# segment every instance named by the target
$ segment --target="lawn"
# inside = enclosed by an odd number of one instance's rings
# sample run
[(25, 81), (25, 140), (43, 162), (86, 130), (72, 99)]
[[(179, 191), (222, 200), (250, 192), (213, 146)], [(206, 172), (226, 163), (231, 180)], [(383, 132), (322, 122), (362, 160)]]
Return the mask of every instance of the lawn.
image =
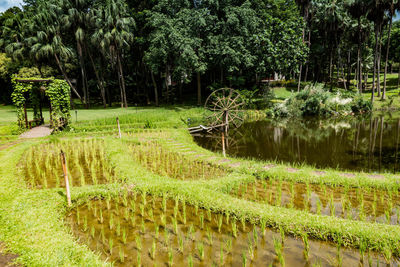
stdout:
[[(375, 263), (394, 262), (400, 253), (400, 232), (397, 225), (400, 204), (398, 176), (383, 173), (378, 180), (366, 173), (342, 173), (334, 169), (317, 170), (309, 166), (292, 166), (283, 164), (225, 157), (198, 147), (186, 130), (188, 123), (202, 120), (203, 108), (182, 106), (178, 107), (78, 110), (78, 120), (73, 116), (70, 130), (41, 139), (25, 141), (0, 151), (0, 238), (11, 252), (19, 255), (17, 262), (30, 266), (90, 266), (115, 265), (146, 266), (161, 265), (180, 266), (233, 264), (263, 266), (267, 263), (276, 265), (293, 262), (308, 264), (336, 265), (326, 258), (334, 256), (346, 266), (357, 265), (362, 258)], [(60, 149), (66, 152), (72, 197), (72, 207), (67, 206), (59, 154)], [(2, 116), (13, 112), (10, 107), (0, 107), (0, 123), (7, 127), (13, 127), (12, 115)], [(116, 117), (120, 118), (123, 139), (118, 139)]]

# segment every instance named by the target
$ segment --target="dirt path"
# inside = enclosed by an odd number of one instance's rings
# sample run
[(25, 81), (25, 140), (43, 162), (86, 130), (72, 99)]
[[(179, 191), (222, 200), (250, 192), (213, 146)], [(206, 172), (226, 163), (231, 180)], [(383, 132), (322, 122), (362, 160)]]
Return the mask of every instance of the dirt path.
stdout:
[(50, 135), (53, 131), (54, 130), (50, 128), (49, 125), (42, 125), (33, 128), (26, 132), (20, 135), (20, 138), (33, 138), (44, 137)]
[(0, 266), (20, 266), (13, 263), (13, 262), (18, 256), (14, 254), (3, 253), (3, 252), (5, 248), (4, 244), (0, 242)]
[(10, 147), (21, 142), (23, 140), (18, 140), (14, 141), (11, 141), (13, 142), (2, 144), (4, 145), (0, 145), (0, 151)]

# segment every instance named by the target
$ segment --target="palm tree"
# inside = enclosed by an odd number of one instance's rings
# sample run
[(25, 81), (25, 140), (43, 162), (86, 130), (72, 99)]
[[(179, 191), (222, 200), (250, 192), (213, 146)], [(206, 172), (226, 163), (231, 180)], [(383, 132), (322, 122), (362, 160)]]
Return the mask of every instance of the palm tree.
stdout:
[(385, 100), (386, 96), (387, 82), (387, 70), (389, 57), (390, 43), (391, 37), (391, 33), (393, 21), (393, 17), (397, 8), (398, 10), (400, 7), (400, 2), (397, 0), (389, 0), (389, 7), (388, 11), (389, 15), (389, 26), (387, 42), (386, 55), (385, 63), (384, 76), (384, 84), (383, 91), (382, 95), (381, 100)]
[[(296, 4), (300, 7), (300, 12), (303, 18), (304, 24), (302, 36), (303, 43), (305, 43), (305, 33), (307, 22), (309, 15), (309, 10), (311, 5), (311, 1), (309, 0), (296, 0)], [(299, 72), (298, 87), (298, 91), (300, 91), (301, 84), (301, 80), (303, 65), (304, 64), (300, 63)], [(310, 42), (309, 45), (310, 47)]]
[(357, 86), (360, 93), (362, 93), (363, 83), (363, 56), (362, 58), (364, 45), (363, 44), (368, 37), (369, 31), (369, 24), (364, 21), (368, 11), (367, 3), (363, 0), (352, 0), (347, 3), (347, 8), (350, 14), (353, 18), (357, 20), (357, 24), (358, 32), (355, 38), (357, 41), (358, 50), (357, 48), (357, 70), (356, 68), (357, 74), (356, 73), (357, 80)]
[(90, 105), (90, 99), (87, 81), (87, 74), (86, 70), (85, 65), (84, 55), (87, 50), (86, 40), (87, 28), (90, 18), (89, 11), (91, 7), (91, 0), (61, 0), (59, 4), (63, 9), (64, 13), (62, 19), (64, 29), (70, 29), (73, 31), (76, 42), (76, 48), (79, 59), (79, 63), (81, 71), (82, 80), (83, 98), (87, 109)]
[(124, 50), (129, 48), (133, 40), (133, 28), (135, 24), (133, 18), (129, 16), (128, 8), (126, 4), (123, 0), (107, 0), (106, 3), (94, 11), (96, 19), (96, 29), (92, 37), (92, 43), (98, 46), (104, 56), (110, 60), (112, 66), (116, 68), (118, 75), (118, 79), (120, 87), (121, 99), (121, 107), (128, 107), (126, 93), (126, 88), (122, 62)]
[(49, 2), (42, 2), (39, 6), (38, 11), (30, 20), (30, 28), (31, 36), (25, 39), (27, 47), (30, 47), (29, 52), (32, 58), (38, 61), (49, 59), (54, 57), (56, 63), (65, 79), (77, 97), (83, 102), (82, 98), (71, 81), (64, 67), (64, 63), (75, 57), (73, 51), (62, 42), (61, 34), (61, 27), (62, 23), (60, 19), (60, 14), (62, 11), (57, 4), (53, 4)]
[(368, 13), (367, 17), (370, 21), (374, 22), (375, 34), (375, 44), (373, 76), (373, 80), (371, 97), (371, 101), (374, 101), (375, 89), (375, 81), (378, 81), (376, 86), (379, 98), (380, 94), (380, 62), (381, 44), (380, 46), (381, 38), (381, 34), (384, 22), (385, 8), (381, 0), (369, 0), (367, 6), (368, 4)]

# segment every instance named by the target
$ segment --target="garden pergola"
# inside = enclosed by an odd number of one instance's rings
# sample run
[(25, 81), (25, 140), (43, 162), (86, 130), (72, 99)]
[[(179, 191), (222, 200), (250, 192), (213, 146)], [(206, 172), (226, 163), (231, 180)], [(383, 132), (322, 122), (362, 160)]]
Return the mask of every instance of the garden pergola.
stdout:
[[(44, 96), (47, 96), (49, 100), (50, 122), (50, 126), (53, 128), (60, 128), (66, 125), (70, 117), (70, 89), (68, 85), (65, 81), (51, 78), (46, 79), (32, 78), (19, 78), (14, 75), (13, 80), (14, 90), (12, 94), (12, 98), (14, 103), (17, 108), (18, 123), (21, 128), (31, 128), (39, 125), (44, 124), (43, 112), (42, 111)], [(28, 120), (27, 107), (27, 100), (30, 99), (33, 110), (33, 120)]]
[[(43, 91), (46, 90), (46, 86), (40, 86), (38, 91), (36, 92), (30, 92), (33, 90), (34, 86), (29, 90), (32, 90), (28, 93), (36, 93), (39, 100), (37, 105), (33, 105), (33, 110), (34, 114), (38, 114), (39, 117), (29, 121), (28, 118), (26, 104), (26, 97), (23, 105), (24, 113), (25, 127), (27, 128), (31, 128), (34, 126), (40, 125), (44, 124), (44, 120), (42, 110)], [(52, 81), (51, 79), (39, 79), (35, 80), (29, 79), (16, 79), (16, 82), (21, 83), (42, 84), (46, 84)], [(51, 108), (51, 102), (50, 105), (50, 125), (52, 125)], [(39, 107), (39, 111), (37, 110)]]

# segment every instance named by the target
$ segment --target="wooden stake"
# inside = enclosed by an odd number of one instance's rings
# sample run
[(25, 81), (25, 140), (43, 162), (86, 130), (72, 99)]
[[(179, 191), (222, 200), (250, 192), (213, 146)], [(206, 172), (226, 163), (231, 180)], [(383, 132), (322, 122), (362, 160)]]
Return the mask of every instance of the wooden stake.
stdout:
[(226, 157), (225, 144), (225, 135), (223, 130), (222, 133), (222, 142), (223, 156)]
[(119, 118), (118, 117), (116, 118), (118, 127), (119, 135), (120, 140), (121, 138), (121, 131), (120, 127)]
[(61, 149), (61, 154), (60, 152), (62, 164), (64, 176), (65, 181), (66, 191), (68, 207), (71, 207), (72, 203), (71, 202), (71, 198), (69, 184), (67, 169), (67, 165), (65, 155), (63, 151)]

